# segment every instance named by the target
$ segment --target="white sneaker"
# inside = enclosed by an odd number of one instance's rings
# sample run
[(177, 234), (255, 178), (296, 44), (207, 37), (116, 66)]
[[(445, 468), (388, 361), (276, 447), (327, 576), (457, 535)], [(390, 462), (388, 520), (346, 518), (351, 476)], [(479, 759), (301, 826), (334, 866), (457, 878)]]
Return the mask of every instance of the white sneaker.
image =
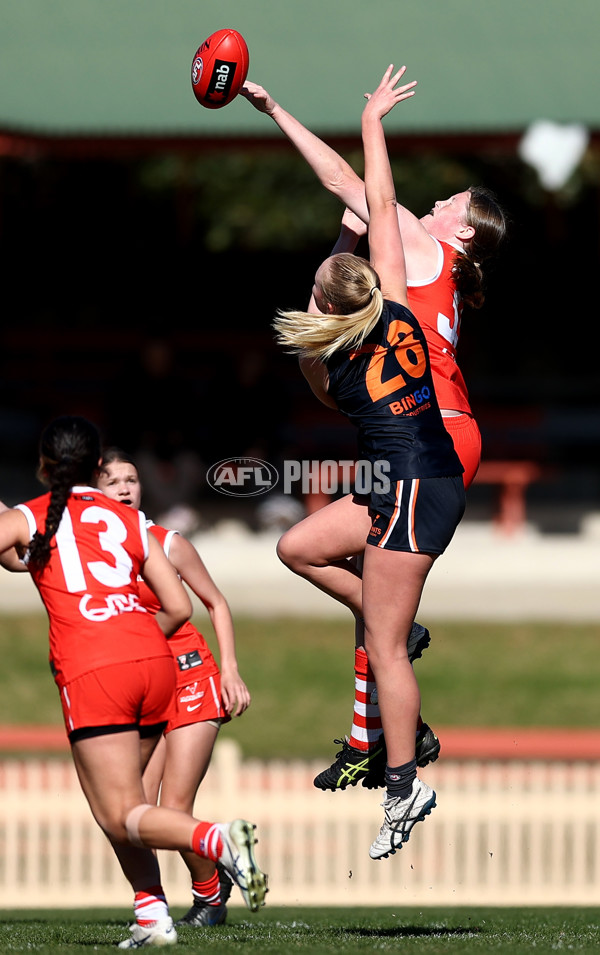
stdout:
[(412, 791), (408, 797), (404, 799), (397, 797), (385, 799), (382, 805), (385, 811), (385, 817), (384, 822), (377, 837), (371, 846), (369, 855), (373, 859), (379, 859), (395, 853), (397, 849), (401, 849), (404, 842), (408, 841), (413, 826), (427, 816), (436, 805), (436, 794), (429, 786), (417, 777), (413, 783)]
[(251, 912), (257, 912), (259, 908), (265, 904), (265, 897), (267, 890), (267, 877), (259, 868), (254, 856), (253, 847), (256, 841), (254, 834), (255, 825), (243, 819), (237, 819), (230, 823), (220, 825), (223, 842), (223, 850), (218, 862), (224, 867), (241, 891), (244, 901)]
[(177, 934), (171, 917), (160, 920), (148, 926), (143, 926), (136, 923), (130, 926), (131, 937), (118, 944), (119, 949), (134, 949), (149, 946), (161, 947), (176, 944), (177, 940)]

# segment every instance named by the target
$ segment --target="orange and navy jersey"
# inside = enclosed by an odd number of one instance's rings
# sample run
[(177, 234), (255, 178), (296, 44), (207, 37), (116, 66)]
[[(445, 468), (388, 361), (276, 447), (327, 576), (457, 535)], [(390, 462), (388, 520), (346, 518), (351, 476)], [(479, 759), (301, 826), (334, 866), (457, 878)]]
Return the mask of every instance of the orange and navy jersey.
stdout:
[(428, 343), (433, 381), (440, 408), (471, 413), (467, 388), (457, 362), (457, 351), (462, 311), (462, 302), (456, 287), (452, 271), (457, 252), (453, 246), (435, 239), (438, 249), (438, 262), (435, 276), (424, 282), (408, 282), (407, 292), (409, 307), (417, 318), (425, 334)]
[(336, 352), (326, 363), (329, 376), (328, 392), (335, 400), (340, 411), (348, 417), (358, 430), (359, 457), (372, 462), (387, 462), (388, 479), (440, 477), (460, 475), (463, 469), (453, 447), (452, 440), (444, 427), (434, 389), (425, 335), (414, 315), (404, 305), (385, 300), (381, 318), (359, 348)]
[[(31, 573), (49, 616), (50, 659), (54, 672), (65, 683), (93, 670), (115, 663), (168, 654), (166, 639), (153, 617), (145, 610), (140, 600), (138, 577), (148, 554), (148, 543), (145, 514), (107, 498), (96, 488), (74, 487), (71, 491), (56, 535), (52, 538), (49, 562), (39, 571), (31, 567)], [(50, 493), (17, 506), (27, 517), (31, 539), (37, 530), (44, 532)]]
[[(202, 664), (210, 668), (211, 672), (218, 671), (217, 665), (204, 637), (190, 621), (186, 621), (168, 640), (169, 647), (175, 659), (195, 653), (194, 660), (199, 660)], [(179, 532), (154, 524), (151, 520), (147, 520), (145, 525), (162, 546), (167, 557), (169, 557), (170, 548), (173, 536)], [(156, 596), (142, 578), (139, 582), (141, 603), (152, 614), (156, 614), (160, 609), (160, 604)]]

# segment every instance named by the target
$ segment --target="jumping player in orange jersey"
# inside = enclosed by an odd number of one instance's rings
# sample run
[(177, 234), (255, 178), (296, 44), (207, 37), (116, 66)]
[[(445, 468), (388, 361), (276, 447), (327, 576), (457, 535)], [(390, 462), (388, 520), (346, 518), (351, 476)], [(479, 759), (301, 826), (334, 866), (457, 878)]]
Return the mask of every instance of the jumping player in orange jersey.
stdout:
[[(239, 887), (247, 905), (254, 912), (264, 903), (266, 880), (255, 861), (253, 824), (241, 819), (225, 824), (202, 822), (188, 813), (148, 804), (141, 775), (173, 712), (175, 681), (173, 658), (165, 637), (175, 632), (191, 614), (191, 602), (159, 543), (147, 532), (145, 515), (106, 498), (93, 484), (102, 451), (97, 429), (84, 418), (66, 415), (51, 422), (41, 435), (39, 476), (51, 488), (47, 494), (0, 513), (0, 553), (16, 551), (25, 561), (49, 615), (50, 663), (60, 695), (67, 732), (78, 777), (92, 813), (112, 844), (136, 846), (141, 869), (148, 871), (154, 863), (153, 848), (190, 852), (222, 864)], [(135, 924), (121, 948), (175, 944), (177, 937), (171, 917), (148, 925)], [(149, 582), (162, 607), (154, 616), (140, 604), (138, 576)]]
[[(466, 385), (456, 360), (463, 304), (478, 310), (484, 302), (483, 263), (495, 254), (506, 233), (506, 217), (492, 193), (480, 187), (471, 187), (462, 193), (435, 202), (429, 213), (419, 219), (403, 205), (396, 205), (406, 261), (408, 305), (423, 329), (428, 343), (434, 386), (444, 422), (464, 468), (463, 480), (467, 489), (477, 473), (481, 455), (481, 436), (470, 406)], [(360, 237), (366, 233), (369, 216), (366, 204), (364, 182), (341, 156), (307, 129), (259, 85), (246, 80), (242, 93), (256, 109), (269, 115), (307, 161), (323, 185), (346, 205), (339, 237), (331, 253), (354, 252)], [(368, 788), (382, 787), (385, 755), (375, 682), (365, 653), (363, 628), (360, 619), (355, 626), (355, 694), (353, 720), (349, 738), (335, 741), (343, 745), (334, 763), (315, 778), (317, 788), (339, 791), (360, 781)], [(439, 739), (419, 717), (417, 741), (417, 761), (422, 766), (437, 758), (440, 750)], [(418, 658), (429, 643), (429, 631), (415, 622), (409, 642), (410, 660)], [(311, 578), (306, 554), (296, 553), (294, 570)]]
[[(301, 571), (314, 585), (347, 606), (364, 623), (366, 652), (375, 677), (386, 748), (384, 822), (369, 852), (374, 860), (393, 854), (409, 838), (412, 828), (435, 807), (435, 793), (416, 776), (415, 739), (421, 696), (408, 653), (408, 641), (424, 583), (436, 557), (446, 549), (464, 512), (465, 496), (461, 464), (443, 422), (435, 394), (426, 339), (417, 320), (407, 307), (406, 269), (382, 118), (397, 104), (412, 96), (416, 82), (398, 85), (406, 70), (389, 67), (363, 110), (362, 121), (370, 262), (347, 252), (330, 256), (317, 271), (312, 294), (316, 308), (311, 312), (279, 312), (274, 324), (279, 343), (300, 357), (302, 369), (315, 395), (328, 406), (342, 411), (358, 430), (358, 458), (370, 463), (374, 474), (384, 462), (388, 481), (373, 482), (368, 502), (349, 495), (313, 513), (285, 533), (278, 543), (278, 557), (296, 573), (296, 554), (307, 555), (307, 568)], [(353, 555), (364, 552), (362, 575), (349, 561)]]
[[(251, 701), (250, 694), (238, 671), (233, 620), (227, 601), (214, 582), (193, 544), (178, 533), (147, 521), (148, 530), (157, 539), (181, 578), (202, 601), (208, 611), (218, 642), (221, 667), (220, 671), (205, 639), (188, 620), (169, 638), (169, 647), (174, 658), (177, 681), (176, 709), (144, 773), (144, 786), (148, 800), (157, 803), (163, 806), (191, 813), (199, 786), (206, 774), (221, 724), (245, 712)], [(197, 927), (216, 926), (224, 923), (227, 915), (226, 903), (231, 889), (231, 880), (220, 866), (189, 852), (183, 852), (182, 857), (191, 873), (193, 902), (191, 909), (176, 923)], [(104, 450), (96, 483), (106, 496), (130, 508), (140, 508), (142, 489), (136, 463), (123, 450), (113, 447)], [(141, 602), (151, 614), (158, 612), (161, 604), (144, 581), (139, 581)], [(164, 901), (146, 891), (135, 896), (135, 907), (164, 906), (163, 917), (169, 914)], [(126, 874), (129, 862), (127, 854), (119, 850), (119, 858)]]

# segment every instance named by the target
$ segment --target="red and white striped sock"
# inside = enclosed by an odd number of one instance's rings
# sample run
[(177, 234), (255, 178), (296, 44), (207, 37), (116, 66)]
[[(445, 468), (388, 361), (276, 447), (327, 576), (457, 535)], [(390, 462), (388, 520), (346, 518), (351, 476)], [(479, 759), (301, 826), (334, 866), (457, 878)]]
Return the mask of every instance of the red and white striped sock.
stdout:
[(213, 875), (209, 880), (201, 882), (192, 881), (192, 890), (195, 901), (204, 903), (213, 906), (219, 906), (221, 903), (221, 896), (220, 883), (216, 869)]
[(158, 885), (149, 887), (145, 890), (139, 890), (135, 892), (134, 901), (134, 914), (137, 923), (143, 926), (147, 926), (164, 919), (169, 916), (169, 911), (164, 892), (161, 885)]
[(219, 859), (223, 850), (223, 841), (221, 831), (221, 827), (216, 823), (200, 822), (194, 831), (192, 837), (192, 843), (191, 848), (199, 856), (210, 859), (215, 862)]
[(364, 751), (374, 747), (377, 741), (383, 732), (377, 696), (376, 684), (364, 647), (355, 647), (355, 694), (353, 720), (349, 741), (350, 745), (357, 749)]

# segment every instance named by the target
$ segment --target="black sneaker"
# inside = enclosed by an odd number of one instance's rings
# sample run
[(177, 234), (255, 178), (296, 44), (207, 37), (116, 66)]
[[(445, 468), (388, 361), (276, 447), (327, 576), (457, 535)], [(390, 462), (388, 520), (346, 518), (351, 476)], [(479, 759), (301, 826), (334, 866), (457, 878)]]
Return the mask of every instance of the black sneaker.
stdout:
[(366, 778), (374, 771), (384, 773), (386, 764), (385, 753), (385, 748), (382, 734), (375, 747), (366, 751), (358, 750), (350, 745), (347, 737), (343, 740), (337, 738), (334, 743), (342, 745), (342, 750), (336, 754), (336, 761), (327, 769), (316, 776), (313, 782), (316, 788), (333, 791), (342, 790), (349, 786), (354, 786), (362, 779), (363, 786), (367, 785)]
[(414, 621), (407, 643), (407, 650), (409, 661), (412, 663), (421, 657), (424, 650), (429, 646), (430, 640), (430, 633), (426, 628)]
[[(439, 739), (427, 723), (423, 723), (417, 734), (415, 754), (418, 767), (423, 767), (438, 759), (441, 747)], [(365, 776), (362, 783), (364, 788), (373, 789), (385, 787), (386, 748), (382, 737), (382, 744), (383, 752), (381, 758), (373, 762), (372, 766)]]
[[(361, 779), (364, 789), (385, 788), (386, 748), (382, 734), (375, 746), (367, 751), (359, 750), (350, 745), (347, 736), (343, 740), (335, 738), (334, 743), (343, 746), (342, 750), (336, 754), (336, 761), (327, 769), (316, 776), (313, 782), (316, 788), (333, 791), (345, 789), (349, 785), (356, 785)], [(440, 750), (439, 740), (427, 725), (424, 723), (417, 740), (417, 765), (423, 766), (436, 759)], [(424, 627), (414, 621), (407, 643), (408, 658), (411, 663), (420, 658), (430, 642), (430, 632)], [(371, 703), (377, 702), (376, 688), (372, 694)], [(421, 735), (424, 728), (428, 733)]]
[(175, 923), (177, 926), (202, 927), (210, 927), (220, 925), (225, 923), (227, 915), (227, 906), (223, 903), (217, 906), (201, 901), (195, 901), (187, 913)]
[(431, 729), (428, 724), (423, 723), (417, 734), (416, 745), (416, 759), (418, 767), (423, 767), (436, 760), (439, 756), (441, 747), (439, 739)]
[[(385, 773), (387, 757), (385, 742), (382, 734), (375, 748), (363, 752), (349, 745), (347, 736), (344, 740), (333, 740), (337, 744), (344, 746), (336, 756), (336, 761), (329, 768), (318, 775), (314, 780), (315, 787), (324, 790), (342, 790), (361, 781), (364, 788), (370, 789), (385, 788)], [(441, 748), (440, 741), (428, 724), (423, 723), (417, 735), (415, 754), (418, 767), (423, 767), (438, 759)]]

